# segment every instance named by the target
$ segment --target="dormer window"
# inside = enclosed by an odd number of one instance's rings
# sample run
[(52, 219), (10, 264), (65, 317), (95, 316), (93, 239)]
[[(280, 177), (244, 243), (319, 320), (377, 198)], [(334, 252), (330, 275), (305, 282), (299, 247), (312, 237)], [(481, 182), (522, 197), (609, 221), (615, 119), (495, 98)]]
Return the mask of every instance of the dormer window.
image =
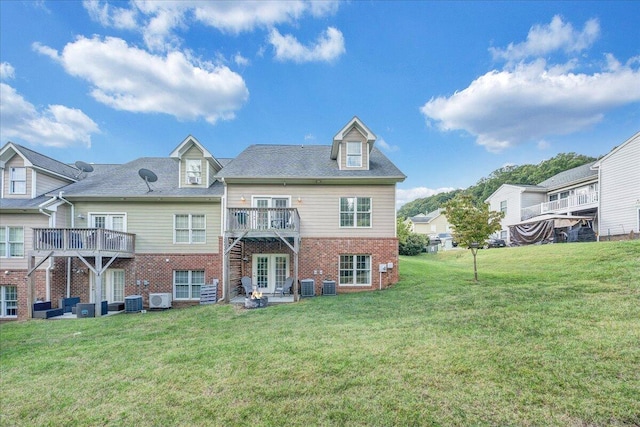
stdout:
[(346, 152), (347, 156), (346, 161), (346, 167), (362, 167), (362, 143), (358, 141), (357, 142), (349, 141), (346, 144)]
[(26, 168), (22, 167), (11, 167), (10, 170), (10, 194), (26, 194)]
[(201, 184), (202, 170), (202, 161), (199, 159), (186, 159), (185, 163), (186, 167), (186, 180), (187, 184)]

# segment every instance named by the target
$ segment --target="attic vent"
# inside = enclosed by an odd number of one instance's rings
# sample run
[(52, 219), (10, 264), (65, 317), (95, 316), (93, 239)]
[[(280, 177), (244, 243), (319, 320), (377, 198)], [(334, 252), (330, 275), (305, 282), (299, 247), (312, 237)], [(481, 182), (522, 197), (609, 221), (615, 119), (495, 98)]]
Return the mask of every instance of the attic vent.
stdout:
[(189, 176), (188, 179), (188, 183), (191, 184), (201, 184), (201, 180), (200, 177), (196, 176)]

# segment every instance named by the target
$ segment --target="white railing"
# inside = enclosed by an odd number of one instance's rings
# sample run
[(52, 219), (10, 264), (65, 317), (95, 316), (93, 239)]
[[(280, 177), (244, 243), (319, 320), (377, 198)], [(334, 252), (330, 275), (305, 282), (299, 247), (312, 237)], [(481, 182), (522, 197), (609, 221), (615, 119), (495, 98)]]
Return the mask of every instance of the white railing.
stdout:
[(572, 195), (568, 197), (523, 208), (521, 211), (521, 220), (525, 220), (544, 213), (568, 211), (573, 209), (590, 205), (595, 205), (598, 201), (598, 192), (595, 191), (582, 194)]

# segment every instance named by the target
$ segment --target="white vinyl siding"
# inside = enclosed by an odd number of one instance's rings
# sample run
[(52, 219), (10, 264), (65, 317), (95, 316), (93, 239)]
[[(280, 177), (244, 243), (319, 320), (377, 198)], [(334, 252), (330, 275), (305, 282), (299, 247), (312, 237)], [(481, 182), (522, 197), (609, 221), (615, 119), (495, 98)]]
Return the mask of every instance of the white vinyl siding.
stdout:
[[(361, 185), (289, 185), (276, 187), (264, 184), (248, 185), (229, 184), (227, 199), (229, 208), (238, 208), (245, 207), (248, 203), (241, 200), (242, 195), (247, 200), (251, 194), (267, 194), (276, 192), (281, 196), (288, 195), (291, 199), (291, 208), (297, 209), (300, 219), (300, 233), (302, 238), (313, 237), (363, 237), (367, 238), (378, 237), (382, 238), (395, 237), (396, 226), (395, 221), (395, 184)], [(365, 194), (371, 198), (372, 209), (371, 220), (371, 227), (340, 227), (340, 211), (339, 198), (350, 195)]]
[(24, 227), (14, 227), (8, 226), (6, 227), (0, 227), (0, 257), (5, 258), (24, 258)]
[(17, 317), (17, 286), (0, 286), (0, 318), (12, 318)]
[[(199, 253), (219, 253), (219, 243), (221, 215), (221, 207), (218, 201), (203, 200), (202, 202), (127, 202), (119, 203), (118, 207), (126, 213), (127, 232), (131, 233), (136, 235), (135, 245), (137, 253), (182, 253), (186, 254)], [(190, 244), (174, 244), (175, 215), (182, 214), (200, 213), (205, 213), (205, 240), (207, 244), (191, 245)], [(76, 213), (102, 210), (112, 205), (108, 203), (78, 202), (75, 209)], [(76, 227), (87, 227), (87, 222), (76, 217), (75, 222)]]
[(175, 225), (174, 236), (174, 242), (178, 243), (199, 244), (206, 243), (206, 217), (202, 214), (177, 214), (174, 221)]
[(371, 227), (371, 216), (372, 214), (371, 197), (342, 197), (340, 200), (340, 227)]
[(600, 240), (606, 240), (607, 236), (629, 234), (631, 230), (638, 233), (638, 212), (640, 201), (640, 149), (640, 133), (638, 133), (609, 156), (602, 160), (600, 166), (600, 178), (599, 187), (600, 191), (599, 236)]
[(339, 274), (339, 286), (371, 286), (371, 255), (341, 255), (339, 263), (340, 267)]
[(193, 271), (187, 270), (178, 270), (174, 272), (174, 282), (173, 286), (174, 290), (173, 297), (176, 300), (195, 300), (200, 298), (201, 286), (205, 284), (205, 275), (203, 270), (197, 270)]

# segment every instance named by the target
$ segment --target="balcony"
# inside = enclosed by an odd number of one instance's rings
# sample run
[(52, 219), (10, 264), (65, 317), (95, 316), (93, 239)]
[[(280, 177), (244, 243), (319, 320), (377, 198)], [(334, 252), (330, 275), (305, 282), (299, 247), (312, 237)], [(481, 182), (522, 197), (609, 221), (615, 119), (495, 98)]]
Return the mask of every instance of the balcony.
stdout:
[(275, 234), (288, 235), (290, 236), (298, 234), (300, 230), (300, 219), (299, 214), (296, 208), (229, 208), (227, 218), (225, 229), (226, 233), (230, 235), (240, 235), (248, 233), (252, 235), (258, 235), (263, 234), (266, 236)]
[(567, 213), (597, 207), (598, 197), (598, 192), (593, 191), (581, 194), (577, 194), (564, 198), (527, 207), (521, 210), (521, 220), (525, 220), (541, 214), (552, 213)]
[(33, 233), (33, 246), (34, 255), (42, 255), (52, 253), (53, 256), (69, 256), (77, 254), (84, 256), (107, 255), (111, 256), (116, 255), (123, 257), (132, 257), (135, 252), (135, 234), (99, 228), (34, 228)]

